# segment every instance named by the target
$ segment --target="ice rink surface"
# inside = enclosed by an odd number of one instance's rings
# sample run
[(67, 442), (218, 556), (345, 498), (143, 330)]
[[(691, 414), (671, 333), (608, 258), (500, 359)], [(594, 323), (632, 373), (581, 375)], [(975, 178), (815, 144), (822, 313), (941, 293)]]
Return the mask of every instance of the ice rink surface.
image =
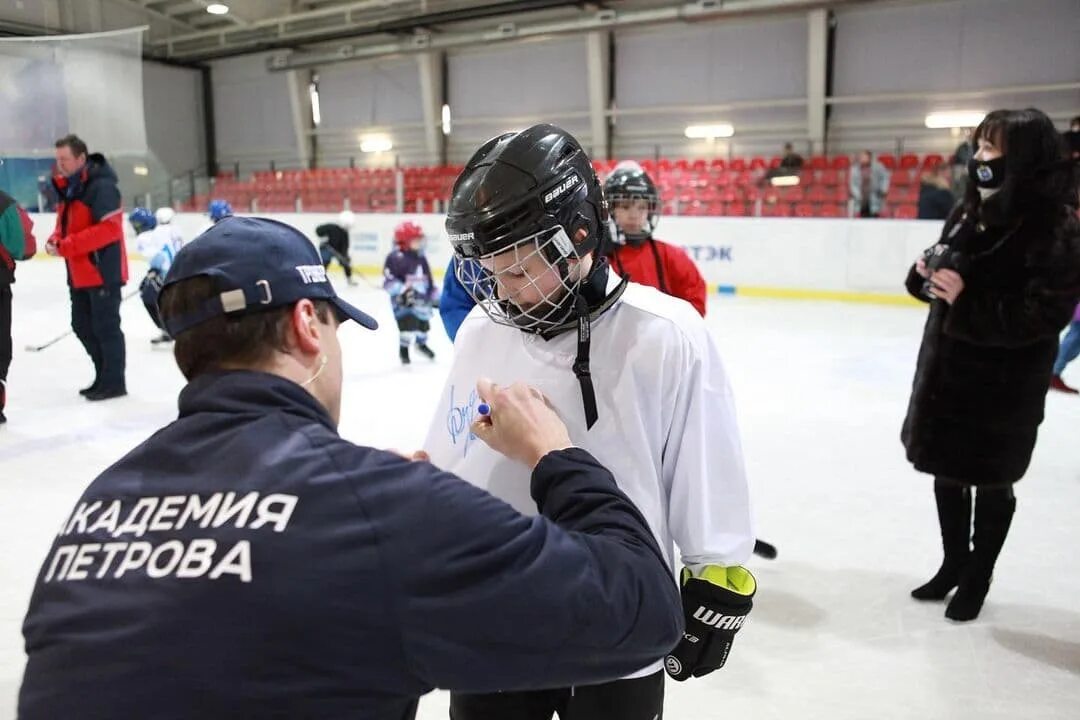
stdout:
[[(907, 593), (935, 572), (941, 555), (930, 480), (907, 465), (899, 439), (925, 312), (918, 308), (716, 297), (710, 300), (708, 323), (721, 348), (734, 385), (760, 535), (780, 548), (778, 561), (752, 560), (760, 587), (754, 609), (726, 668), (703, 679), (668, 684), (667, 718), (998, 720), (1077, 718), (1080, 698), (1080, 572), (1070, 563), (1080, 544), (1080, 398), (1051, 394), (1032, 466), (1017, 488), (1018, 510), (985, 607), (978, 621), (960, 625), (944, 620), (942, 603), (918, 604)], [(37, 259), (19, 267), (14, 309), (15, 356), (9, 377), (8, 425), (0, 427), (0, 481), (9, 498), (0, 508), (0, 715), (11, 718), (24, 663), (20, 627), (34, 580), (55, 532), (87, 484), (103, 469), (176, 415), (176, 395), (184, 383), (169, 352), (150, 348), (154, 330), (137, 296), (122, 305), (128, 351), (128, 398), (101, 403), (88, 403), (75, 393), (92, 379), (90, 362), (73, 336), (39, 353), (26, 353), (25, 345), (42, 343), (67, 329), (69, 312), (62, 262)], [(389, 300), (375, 285), (363, 280), (355, 287), (338, 286), (344, 296), (378, 317), (384, 329), (373, 334), (348, 325), (340, 332), (346, 360), (342, 436), (361, 444), (412, 450), (422, 443), (453, 349), (439, 326), (433, 333), (434, 363), (418, 357), (410, 368), (400, 367)], [(421, 701), (420, 718), (446, 718), (446, 697), (439, 692)], [(133, 262), (131, 292), (146, 268)], [(1080, 383), (1080, 366), (1073, 366), (1065, 377)]]

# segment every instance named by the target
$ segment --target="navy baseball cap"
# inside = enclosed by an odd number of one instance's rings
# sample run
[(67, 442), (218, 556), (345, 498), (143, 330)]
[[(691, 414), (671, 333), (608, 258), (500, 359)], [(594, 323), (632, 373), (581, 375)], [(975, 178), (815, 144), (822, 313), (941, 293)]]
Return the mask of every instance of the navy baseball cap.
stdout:
[(231, 216), (220, 221), (179, 251), (166, 277), (162, 290), (178, 282), (201, 276), (215, 278), (221, 291), (206, 301), (201, 307), (182, 316), (163, 319), (168, 333), (174, 337), (210, 319), (224, 315), (235, 315), (290, 305), (302, 299), (322, 300), (332, 304), (341, 320), (350, 319), (371, 330), (379, 327), (374, 319), (337, 296), (328, 278), (319, 253), (306, 236), (290, 225), (266, 218)]

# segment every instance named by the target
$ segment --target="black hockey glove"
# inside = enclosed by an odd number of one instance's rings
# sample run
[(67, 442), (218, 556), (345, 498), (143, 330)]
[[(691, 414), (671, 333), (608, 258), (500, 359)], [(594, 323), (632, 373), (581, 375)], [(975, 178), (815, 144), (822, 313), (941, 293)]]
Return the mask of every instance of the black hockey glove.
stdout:
[(140, 284), (140, 291), (149, 288), (155, 293), (160, 292), (163, 287), (165, 276), (156, 269), (151, 269), (143, 279)]
[(682, 596), (686, 626), (683, 638), (666, 659), (665, 666), (669, 675), (678, 682), (692, 677), (700, 677), (724, 666), (736, 635), (752, 608), (752, 598), (756, 591), (756, 581), (748, 570), (740, 566), (726, 568), (712, 565), (705, 567), (699, 576), (693, 576), (690, 570), (684, 568), (682, 575)]
[(411, 287), (407, 287), (398, 297), (398, 303), (403, 307), (414, 307), (417, 303), (417, 296), (416, 291)]

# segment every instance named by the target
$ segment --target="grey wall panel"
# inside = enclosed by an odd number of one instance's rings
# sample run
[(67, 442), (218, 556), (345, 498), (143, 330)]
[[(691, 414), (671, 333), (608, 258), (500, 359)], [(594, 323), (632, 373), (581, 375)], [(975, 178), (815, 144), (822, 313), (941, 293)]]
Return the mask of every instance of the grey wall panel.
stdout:
[(382, 126), (398, 123), (422, 122), (423, 115), (418, 66), (416, 60), (412, 57), (393, 61), (349, 63), (330, 66), (319, 72), (320, 103), (323, 129), (355, 128), (369, 125)]
[(143, 86), (147, 140), (152, 157), (172, 176), (198, 169), (205, 170), (206, 162), (201, 75), (198, 71), (174, 67), (152, 62), (143, 62)]
[(588, 105), (586, 58), (586, 43), (584, 35), (523, 43), (494, 45), (486, 49), (452, 53), (448, 56), (449, 70), (449, 99), (454, 116), (458, 118), (544, 116), (561, 111), (587, 111)]
[(841, 95), (912, 91), (947, 91), (1013, 85), (1080, 81), (1080, 42), (1076, 41), (1080, 23), (1080, 2), (1073, 0), (960, 0), (935, 4), (922, 3), (911, 6), (868, 7), (837, 12), (836, 68), (834, 94)]
[(287, 77), (286, 73), (270, 73), (266, 68), (266, 54), (260, 54), (212, 62), (214, 91), (215, 119), (219, 160), (223, 164), (238, 160), (255, 158), (285, 162), (295, 162), (297, 158), (296, 138), (292, 116)]
[(616, 98), (620, 107), (645, 107), (661, 105), (714, 104), (732, 100), (791, 98), (806, 97), (807, 26), (805, 16), (795, 16), (751, 22), (733, 22), (686, 26), (672, 26), (617, 34), (616, 57)]

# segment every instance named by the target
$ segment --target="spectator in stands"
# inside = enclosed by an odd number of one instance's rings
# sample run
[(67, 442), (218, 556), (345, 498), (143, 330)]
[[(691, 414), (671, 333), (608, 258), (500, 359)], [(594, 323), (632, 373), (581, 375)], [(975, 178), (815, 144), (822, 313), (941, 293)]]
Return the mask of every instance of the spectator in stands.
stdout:
[(859, 153), (858, 160), (851, 168), (849, 188), (851, 197), (859, 216), (865, 218), (875, 218), (880, 216), (884, 207), (884, 202), (890, 185), (890, 173), (873, 155), (870, 150), (864, 150)]
[(955, 202), (950, 184), (948, 164), (940, 163), (934, 168), (923, 173), (918, 201), (918, 219), (943, 220), (949, 216)]
[(962, 199), (966, 194), (968, 179), (967, 167), (974, 154), (971, 129), (967, 129), (964, 136), (964, 140), (958, 145), (951, 158), (953, 169), (952, 188), (955, 199)]
[(798, 154), (794, 152), (792, 143), (788, 142), (784, 146), (783, 156), (781, 157), (779, 166), (769, 169), (765, 174), (759, 184), (763, 186), (769, 183), (774, 177), (799, 175), (804, 164), (804, 159)]
[(789, 142), (784, 145), (782, 158), (780, 164), (780, 169), (790, 171), (788, 174), (796, 174), (804, 166), (804, 159), (798, 154), (794, 152), (792, 143)]

